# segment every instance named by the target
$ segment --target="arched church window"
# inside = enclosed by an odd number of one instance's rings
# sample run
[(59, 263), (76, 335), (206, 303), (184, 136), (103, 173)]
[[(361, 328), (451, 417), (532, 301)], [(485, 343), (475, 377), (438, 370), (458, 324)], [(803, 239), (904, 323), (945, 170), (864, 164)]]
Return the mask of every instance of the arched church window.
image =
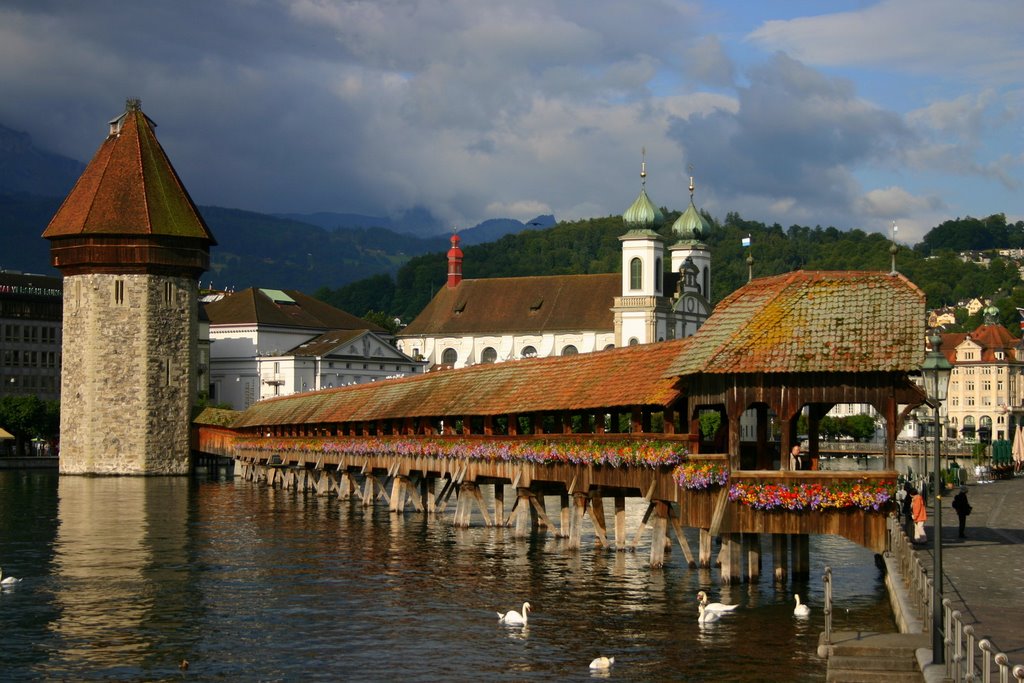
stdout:
[(454, 365), (458, 360), (458, 355), (455, 349), (451, 348), (446, 348), (442, 353), (441, 359), (441, 363), (445, 365)]
[(534, 346), (527, 346), (522, 349), (521, 354), (521, 358), (532, 358), (537, 356), (537, 352)]
[(568, 345), (562, 348), (561, 356), (570, 356), (579, 354), (577, 348), (573, 345)]
[(614, 349), (616, 345), (612, 344), (607, 344), (604, 348), (603, 350), (607, 350)]
[(630, 262), (630, 288), (633, 290), (638, 290), (642, 289), (642, 262), (640, 258), (634, 257)]
[(639, 340), (635, 337), (631, 337), (628, 342), (629, 347), (630, 346), (635, 346), (639, 344)]
[(481, 358), (481, 362), (487, 364), (495, 363), (497, 359), (497, 354), (496, 350), (492, 347), (487, 347), (482, 351)]

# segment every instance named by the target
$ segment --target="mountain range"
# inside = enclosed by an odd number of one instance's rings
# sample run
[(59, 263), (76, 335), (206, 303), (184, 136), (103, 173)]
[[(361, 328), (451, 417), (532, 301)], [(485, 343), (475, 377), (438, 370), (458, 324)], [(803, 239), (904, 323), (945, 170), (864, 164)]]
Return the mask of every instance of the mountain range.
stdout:
[[(448, 250), (450, 233), (444, 231), (442, 222), (424, 208), (414, 208), (394, 218), (346, 213), (319, 212), (315, 213), (268, 214), (214, 206), (197, 207), (219, 243), (211, 251), (211, 267), (202, 279), (202, 285), (225, 289), (242, 289), (250, 286), (297, 289), (312, 292), (322, 287), (334, 288), (381, 273), (393, 274), (413, 256)], [(57, 275), (50, 265), (49, 243), (40, 236), (85, 167), (84, 163), (36, 147), (28, 134), (0, 125), (0, 233), (5, 247), (0, 252), (0, 269)], [(525, 223), (511, 219), (492, 219), (458, 232), (465, 246), (483, 243), (529, 229), (544, 229), (555, 224), (554, 216), (540, 216)]]

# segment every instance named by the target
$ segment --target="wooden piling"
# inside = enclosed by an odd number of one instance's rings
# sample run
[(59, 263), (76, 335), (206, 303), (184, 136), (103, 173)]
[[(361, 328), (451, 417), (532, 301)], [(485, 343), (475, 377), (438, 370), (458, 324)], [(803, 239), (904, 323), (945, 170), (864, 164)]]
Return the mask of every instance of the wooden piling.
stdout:
[(788, 569), (788, 535), (779, 533), (772, 534), (773, 551), (774, 579), (778, 584), (787, 581)]

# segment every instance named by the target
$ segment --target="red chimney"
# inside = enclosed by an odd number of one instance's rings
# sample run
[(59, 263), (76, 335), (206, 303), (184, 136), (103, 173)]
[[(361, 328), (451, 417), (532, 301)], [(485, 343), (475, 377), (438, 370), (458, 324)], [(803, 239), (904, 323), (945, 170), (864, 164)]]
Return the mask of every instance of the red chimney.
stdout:
[(459, 246), (460, 239), (457, 234), (453, 234), (451, 238), (451, 247), (447, 253), (448, 261), (448, 272), (447, 287), (450, 288), (456, 287), (462, 280), (462, 267), (463, 253)]

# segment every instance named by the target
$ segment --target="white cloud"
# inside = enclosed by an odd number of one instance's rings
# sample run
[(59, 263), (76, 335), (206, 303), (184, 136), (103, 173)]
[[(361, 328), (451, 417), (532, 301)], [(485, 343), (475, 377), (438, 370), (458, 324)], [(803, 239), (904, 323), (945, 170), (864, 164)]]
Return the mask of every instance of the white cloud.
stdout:
[(1024, 4), (1016, 0), (972, 0), (969, 4), (959, 0), (883, 0), (856, 10), (785, 20), (767, 21), (747, 36), (748, 40), (766, 49), (783, 50), (806, 63), (822, 66), (870, 66), (916, 73), (940, 73), (995, 84), (1019, 82), (1020, 66), (1024, 61), (1024, 45), (1020, 40), (1020, 30), (1024, 23)]

